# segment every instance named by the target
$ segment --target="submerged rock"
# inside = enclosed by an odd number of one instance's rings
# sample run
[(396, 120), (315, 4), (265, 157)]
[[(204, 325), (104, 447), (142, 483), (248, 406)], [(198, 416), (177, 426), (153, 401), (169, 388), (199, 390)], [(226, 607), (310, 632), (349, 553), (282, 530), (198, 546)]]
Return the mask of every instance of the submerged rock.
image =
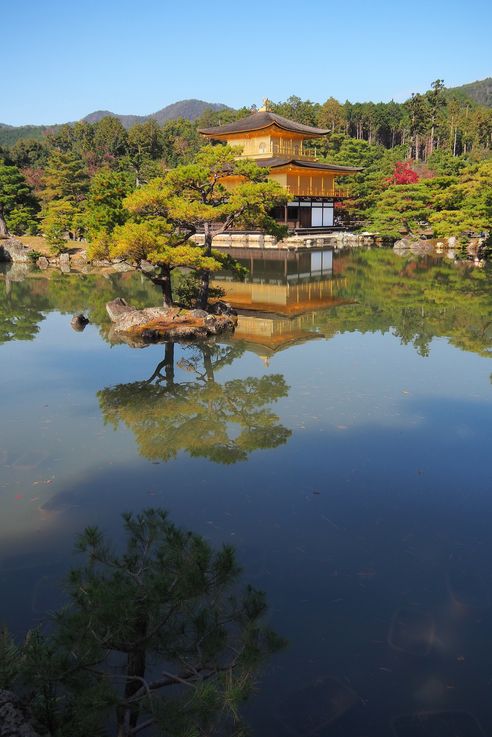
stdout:
[(89, 320), (86, 316), (82, 314), (78, 314), (73, 316), (71, 320), (71, 326), (74, 330), (81, 333), (89, 322)]
[(124, 299), (118, 298), (106, 304), (107, 312), (113, 324), (112, 335), (119, 337), (132, 345), (144, 345), (150, 343), (168, 340), (188, 340), (199, 339), (229, 331), (233, 331), (237, 323), (237, 317), (233, 315), (216, 315), (200, 310), (187, 310), (176, 307), (153, 307), (139, 310), (127, 304)]

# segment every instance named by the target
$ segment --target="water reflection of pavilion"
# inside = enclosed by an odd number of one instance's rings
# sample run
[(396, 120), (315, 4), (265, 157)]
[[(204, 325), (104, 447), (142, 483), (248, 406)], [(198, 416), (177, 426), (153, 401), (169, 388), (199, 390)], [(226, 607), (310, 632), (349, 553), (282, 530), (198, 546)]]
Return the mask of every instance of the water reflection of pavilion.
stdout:
[(338, 272), (332, 249), (313, 249), (301, 251), (253, 250), (240, 249), (231, 255), (250, 271), (244, 282), (235, 281), (230, 275), (223, 273), (216, 276), (216, 284), (225, 291), (225, 299), (239, 311), (239, 319), (234, 338), (246, 342), (251, 349), (265, 359), (288, 346), (324, 336), (316, 328), (316, 312), (347, 302), (336, 296), (339, 287), (346, 281)]

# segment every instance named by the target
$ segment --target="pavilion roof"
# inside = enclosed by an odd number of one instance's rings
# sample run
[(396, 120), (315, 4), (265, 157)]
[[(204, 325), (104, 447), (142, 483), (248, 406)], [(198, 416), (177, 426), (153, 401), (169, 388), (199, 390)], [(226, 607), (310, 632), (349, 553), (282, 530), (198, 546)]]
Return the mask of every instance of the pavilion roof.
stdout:
[(304, 134), (307, 137), (314, 137), (323, 136), (331, 132), (327, 129), (322, 129), (306, 125), (293, 121), (269, 111), (259, 111), (234, 122), (215, 127), (199, 129), (199, 133), (212, 137), (216, 135), (222, 136), (227, 134), (249, 132), (264, 129), (275, 125), (280, 128), (287, 131)]
[(274, 158), (262, 159), (256, 159), (255, 162), (259, 167), (273, 168), (277, 168), (290, 165), (303, 168), (338, 172), (343, 173), (356, 173), (362, 171), (364, 167), (357, 167), (317, 162), (318, 161), (300, 160), (291, 158), (279, 157), (272, 157)]

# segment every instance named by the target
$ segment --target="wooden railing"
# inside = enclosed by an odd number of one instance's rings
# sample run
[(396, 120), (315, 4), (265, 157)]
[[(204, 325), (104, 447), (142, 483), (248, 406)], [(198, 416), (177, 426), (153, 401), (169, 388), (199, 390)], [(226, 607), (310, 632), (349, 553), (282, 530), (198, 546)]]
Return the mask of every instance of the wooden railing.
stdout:
[(308, 160), (317, 160), (317, 152), (315, 148), (304, 147), (301, 143), (297, 144), (290, 141), (281, 141), (272, 141), (270, 145), (264, 144), (259, 144), (253, 141), (243, 146), (242, 155), (246, 157), (275, 156), (287, 156), (292, 158)]
[(312, 188), (308, 186), (300, 186), (300, 187), (288, 185), (287, 184), (286, 189), (289, 194), (293, 196), (325, 197), (345, 198), (348, 197), (348, 190), (345, 188), (336, 187), (326, 188)]
[(281, 141), (272, 141), (271, 149), (272, 155), (284, 155), (291, 156), (295, 158), (316, 160), (317, 156), (316, 148), (310, 148), (306, 147), (301, 144), (296, 144), (289, 141)]

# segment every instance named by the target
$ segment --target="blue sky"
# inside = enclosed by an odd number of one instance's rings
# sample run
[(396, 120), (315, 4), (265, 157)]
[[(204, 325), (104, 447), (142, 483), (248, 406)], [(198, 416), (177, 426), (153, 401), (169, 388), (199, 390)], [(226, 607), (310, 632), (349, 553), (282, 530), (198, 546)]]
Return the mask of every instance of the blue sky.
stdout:
[(2, 82), (0, 122), (9, 124), (52, 123), (78, 119), (97, 109), (136, 114), (147, 114), (183, 98), (198, 98), (235, 106), (259, 104), (265, 95), (277, 102), (293, 94), (320, 102), (332, 95), (343, 101), (406, 99), (413, 91), (424, 91), (435, 78), (443, 78), (448, 87), (491, 76), (490, 31), (492, 24), (492, 2), (473, 0), (465, 4), (449, 0), (416, 0), (412, 3), (352, 0), (302, 2), (298, 0), (251, 0), (242, 2), (215, 0), (169, 2), (165, 0), (90, 0), (71, 2), (57, 0), (5, 2), (0, 15)]

